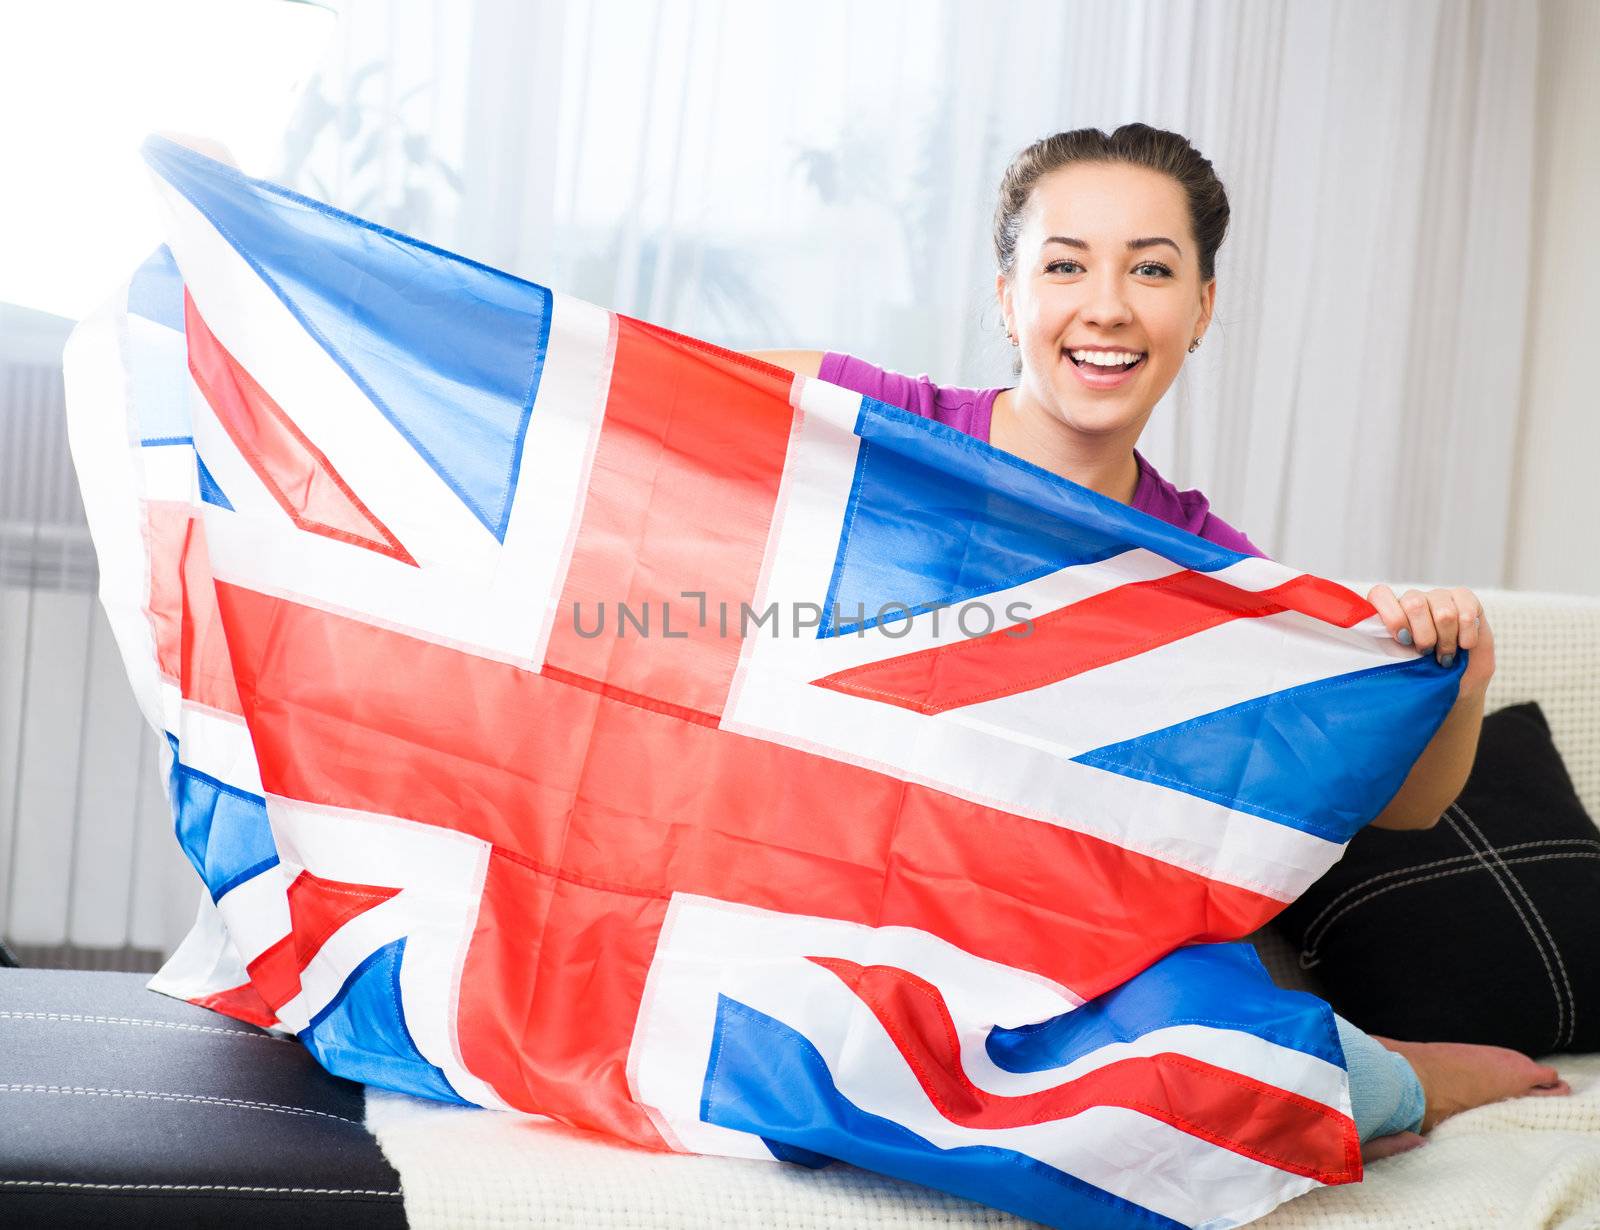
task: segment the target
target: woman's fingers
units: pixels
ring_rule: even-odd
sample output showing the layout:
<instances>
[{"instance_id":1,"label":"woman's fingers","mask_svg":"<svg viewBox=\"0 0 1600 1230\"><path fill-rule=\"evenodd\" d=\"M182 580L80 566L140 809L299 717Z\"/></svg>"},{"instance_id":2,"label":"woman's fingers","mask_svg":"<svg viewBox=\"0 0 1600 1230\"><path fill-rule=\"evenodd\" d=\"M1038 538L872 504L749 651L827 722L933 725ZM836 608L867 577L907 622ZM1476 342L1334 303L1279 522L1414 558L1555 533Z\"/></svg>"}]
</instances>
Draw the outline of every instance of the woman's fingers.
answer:
<instances>
[{"instance_id":1,"label":"woman's fingers","mask_svg":"<svg viewBox=\"0 0 1600 1230\"><path fill-rule=\"evenodd\" d=\"M1400 596L1399 603L1405 615L1411 638L1410 642L1420 651L1426 653L1434 650L1439 638L1434 622L1432 610L1427 594L1413 588ZM1406 638L1400 637L1403 644Z\"/></svg>"},{"instance_id":2,"label":"woman's fingers","mask_svg":"<svg viewBox=\"0 0 1600 1230\"><path fill-rule=\"evenodd\" d=\"M1426 592L1423 596L1427 603L1436 636L1434 647L1435 655L1442 666L1448 667L1453 664L1460 630L1460 617L1454 591L1449 589L1435 589Z\"/></svg>"},{"instance_id":3,"label":"woman's fingers","mask_svg":"<svg viewBox=\"0 0 1600 1230\"><path fill-rule=\"evenodd\" d=\"M1368 592L1367 599L1375 608L1380 618L1391 634L1403 644L1411 644L1411 635L1406 614L1391 588L1384 584L1377 584Z\"/></svg>"},{"instance_id":4,"label":"woman's fingers","mask_svg":"<svg viewBox=\"0 0 1600 1230\"><path fill-rule=\"evenodd\" d=\"M1397 597L1391 587L1381 584L1374 586L1367 596L1385 625L1400 643L1414 647L1424 653L1432 652L1443 667L1452 666L1457 649L1474 649L1483 633L1482 608L1475 594L1467 587L1441 588L1424 591L1412 589Z\"/></svg>"}]
</instances>

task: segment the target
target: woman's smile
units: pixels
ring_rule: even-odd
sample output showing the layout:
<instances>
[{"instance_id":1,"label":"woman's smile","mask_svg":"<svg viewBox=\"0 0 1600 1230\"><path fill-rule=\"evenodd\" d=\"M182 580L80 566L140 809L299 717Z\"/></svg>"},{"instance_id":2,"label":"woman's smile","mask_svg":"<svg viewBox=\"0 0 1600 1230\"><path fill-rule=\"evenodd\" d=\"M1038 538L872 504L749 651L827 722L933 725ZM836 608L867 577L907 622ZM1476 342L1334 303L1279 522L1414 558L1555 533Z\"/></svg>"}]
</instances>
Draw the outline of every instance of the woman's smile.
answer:
<instances>
[{"instance_id":1,"label":"woman's smile","mask_svg":"<svg viewBox=\"0 0 1600 1230\"><path fill-rule=\"evenodd\" d=\"M1108 352L1102 351L1064 350L1063 355L1082 384L1093 390L1108 390L1117 388L1129 382L1145 367L1148 356L1146 352L1122 351ZM1125 358L1129 353L1136 356L1132 363L1106 364L1105 358Z\"/></svg>"}]
</instances>

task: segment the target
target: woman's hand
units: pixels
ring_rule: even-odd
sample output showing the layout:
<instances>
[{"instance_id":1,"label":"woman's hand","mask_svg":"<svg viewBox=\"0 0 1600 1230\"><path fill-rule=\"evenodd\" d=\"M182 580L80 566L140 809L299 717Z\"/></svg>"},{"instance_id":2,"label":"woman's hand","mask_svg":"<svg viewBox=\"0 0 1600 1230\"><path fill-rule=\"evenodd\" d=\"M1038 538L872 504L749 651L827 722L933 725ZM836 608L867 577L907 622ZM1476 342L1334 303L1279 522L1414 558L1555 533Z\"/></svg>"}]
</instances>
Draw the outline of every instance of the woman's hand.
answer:
<instances>
[{"instance_id":1,"label":"woman's hand","mask_svg":"<svg viewBox=\"0 0 1600 1230\"><path fill-rule=\"evenodd\" d=\"M1431 827L1464 787L1476 754L1488 682L1494 671L1493 638L1477 597L1466 587L1406 591L1399 599L1388 585L1378 584L1366 596L1392 635L1401 643L1434 654L1442 665L1451 665L1458 649L1471 651L1452 707L1397 792L1371 824L1393 830Z\"/></svg>"},{"instance_id":2,"label":"woman's hand","mask_svg":"<svg viewBox=\"0 0 1600 1230\"><path fill-rule=\"evenodd\" d=\"M1452 665L1457 648L1471 651L1468 665L1462 676L1460 691L1462 695L1482 695L1494 670L1493 638L1479 600L1471 590L1464 587L1408 590L1398 599L1389 585L1377 584L1366 595L1391 633L1402 644L1433 652L1442 666Z\"/></svg>"}]
</instances>

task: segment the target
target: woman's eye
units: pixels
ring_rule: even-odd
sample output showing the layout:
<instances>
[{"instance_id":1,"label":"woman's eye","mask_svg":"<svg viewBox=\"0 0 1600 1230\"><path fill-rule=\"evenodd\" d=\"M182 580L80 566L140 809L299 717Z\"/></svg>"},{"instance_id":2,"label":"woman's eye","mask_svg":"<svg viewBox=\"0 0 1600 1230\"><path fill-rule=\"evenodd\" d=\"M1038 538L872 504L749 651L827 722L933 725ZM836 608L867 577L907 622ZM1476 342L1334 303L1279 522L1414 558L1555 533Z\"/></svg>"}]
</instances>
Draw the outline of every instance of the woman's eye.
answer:
<instances>
[{"instance_id":1,"label":"woman's eye","mask_svg":"<svg viewBox=\"0 0 1600 1230\"><path fill-rule=\"evenodd\" d=\"M1174 276L1170 268L1158 262L1143 262L1134 268L1136 272L1148 272L1147 276L1165 277L1169 278ZM1045 272L1050 274L1067 273L1083 268L1079 263L1073 260L1057 260L1045 265Z\"/></svg>"}]
</instances>

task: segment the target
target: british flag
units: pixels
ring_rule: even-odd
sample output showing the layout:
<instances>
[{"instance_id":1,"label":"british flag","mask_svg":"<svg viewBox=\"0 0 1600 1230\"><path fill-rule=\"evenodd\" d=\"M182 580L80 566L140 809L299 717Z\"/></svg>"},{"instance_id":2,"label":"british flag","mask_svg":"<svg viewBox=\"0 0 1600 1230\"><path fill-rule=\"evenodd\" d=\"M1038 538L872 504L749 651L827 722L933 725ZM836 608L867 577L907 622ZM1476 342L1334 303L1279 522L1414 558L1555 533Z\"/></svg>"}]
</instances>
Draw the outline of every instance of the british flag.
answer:
<instances>
[{"instance_id":1,"label":"british flag","mask_svg":"<svg viewBox=\"0 0 1600 1230\"><path fill-rule=\"evenodd\" d=\"M1361 1177L1343 1057L1326 1004L1273 986L1242 938L1297 896L1392 795L1449 707L1461 672L1396 644L1358 595L1277 563L1233 554L916 415L510 277L153 138L147 145L171 240L68 348L70 433L102 570L102 594L143 711L168 742L176 834L208 890L195 929L153 985L243 1019L293 1032L334 1073L417 1095L550 1116L656 1148L810 1163L839 1158L1058 1225L1237 1225L1308 1189Z\"/></svg>"}]
</instances>

